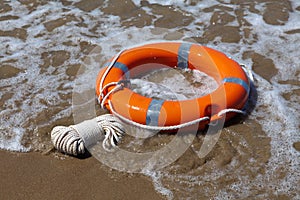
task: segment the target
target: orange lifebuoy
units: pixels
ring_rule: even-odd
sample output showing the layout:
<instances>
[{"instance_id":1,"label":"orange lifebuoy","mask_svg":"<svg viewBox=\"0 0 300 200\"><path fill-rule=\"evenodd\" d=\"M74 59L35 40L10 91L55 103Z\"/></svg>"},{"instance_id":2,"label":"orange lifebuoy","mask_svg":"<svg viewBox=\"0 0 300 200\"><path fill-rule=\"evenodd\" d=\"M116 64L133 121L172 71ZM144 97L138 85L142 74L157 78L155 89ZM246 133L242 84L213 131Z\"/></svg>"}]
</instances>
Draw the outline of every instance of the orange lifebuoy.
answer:
<instances>
[{"instance_id":1,"label":"orange lifebuoy","mask_svg":"<svg viewBox=\"0 0 300 200\"><path fill-rule=\"evenodd\" d=\"M109 63L99 72L96 83L96 93L101 101L105 95L109 95L108 100L105 100L104 104L107 109L112 111L111 105L116 113L128 119L140 124L152 126L172 126L182 124L203 117L208 116L210 120L201 122L200 127L223 116L216 115L221 111L228 108L241 109L244 107L249 95L250 83L246 74L239 64L222 53L216 50L196 44L176 42L163 42L159 43L147 44L141 46L128 49L121 53L107 73ZM185 69L199 70L214 78L219 85L217 89L210 94L197 98L180 101L168 100L159 100L146 97L134 92L129 87L124 87L116 92L110 93L116 85L109 85L110 83L123 81L141 74L150 69L161 68L162 65L169 67L175 67ZM100 93L101 80L103 85L108 87ZM225 119L227 120L235 115L235 113L229 113ZM109 99L111 104L107 104ZM146 67L137 67L142 65Z\"/></svg>"}]
</instances>

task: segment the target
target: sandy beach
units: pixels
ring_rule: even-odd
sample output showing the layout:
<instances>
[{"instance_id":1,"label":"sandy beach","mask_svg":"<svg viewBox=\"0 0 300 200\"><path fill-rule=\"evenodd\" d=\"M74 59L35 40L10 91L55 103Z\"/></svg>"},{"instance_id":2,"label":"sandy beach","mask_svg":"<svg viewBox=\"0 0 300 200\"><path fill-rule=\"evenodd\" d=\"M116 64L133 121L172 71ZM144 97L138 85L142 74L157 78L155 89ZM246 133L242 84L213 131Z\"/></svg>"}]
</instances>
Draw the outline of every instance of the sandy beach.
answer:
<instances>
[{"instance_id":1,"label":"sandy beach","mask_svg":"<svg viewBox=\"0 0 300 200\"><path fill-rule=\"evenodd\" d=\"M150 181L145 177L141 175L131 175L110 170L92 157L81 159L60 155L56 157L53 153L49 155L43 155L39 152L23 153L17 153L4 151L0 151L0 199L18 200L25 199L37 200L44 199L102 199L100 200L119 199L129 200L136 199L150 199L155 200L164 199L160 195L156 193Z\"/></svg>"}]
</instances>

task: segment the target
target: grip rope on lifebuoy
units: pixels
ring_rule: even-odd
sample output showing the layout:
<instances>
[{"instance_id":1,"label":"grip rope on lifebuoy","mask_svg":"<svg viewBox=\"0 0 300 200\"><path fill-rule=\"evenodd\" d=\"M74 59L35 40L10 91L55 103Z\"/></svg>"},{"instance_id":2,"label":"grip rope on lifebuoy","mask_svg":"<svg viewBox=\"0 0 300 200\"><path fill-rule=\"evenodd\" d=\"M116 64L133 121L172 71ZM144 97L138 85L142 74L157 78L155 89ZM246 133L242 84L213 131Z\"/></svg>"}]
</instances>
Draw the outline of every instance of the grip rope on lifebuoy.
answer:
<instances>
[{"instance_id":1,"label":"grip rope on lifebuoy","mask_svg":"<svg viewBox=\"0 0 300 200\"><path fill-rule=\"evenodd\" d=\"M114 81L105 84L105 80L121 55L121 54L128 49L124 49L117 54L112 60L107 67L97 83L97 89L98 100L101 108L106 108L113 114L102 115L90 120L85 121L76 125L72 125L68 127L62 126L58 126L53 129L51 133L51 139L55 147L60 151L73 155L84 154L86 148L88 148L103 139L102 145L105 150L109 151L117 145L124 134L126 133L120 121L121 120L131 125L145 129L156 131L174 130L200 123L204 124L209 122L213 119L214 120L225 118L227 113L245 114L245 111L238 109L236 105L230 105L229 108L224 108L215 115L218 117L203 115L193 120L190 120L184 123L167 126L154 126L146 123L142 124L137 122L130 117L126 117L120 114L114 109L114 105L110 98L113 95L120 90L124 89L129 80L125 79L118 80L114 75ZM237 74L237 78L230 73L228 77L224 75L223 79L224 83L232 84L236 84L235 87L241 87L245 88L241 95L246 95L248 99L250 88L250 82L253 81L253 75L251 70L244 66L240 66L246 73L246 78L243 78L243 73ZM236 65L234 61L226 58L231 64ZM146 55L153 55L146 52ZM182 45L190 47L190 45ZM221 56L222 60L225 56ZM242 102L244 105L246 100ZM159 47L163 49L160 45Z\"/></svg>"}]
</instances>

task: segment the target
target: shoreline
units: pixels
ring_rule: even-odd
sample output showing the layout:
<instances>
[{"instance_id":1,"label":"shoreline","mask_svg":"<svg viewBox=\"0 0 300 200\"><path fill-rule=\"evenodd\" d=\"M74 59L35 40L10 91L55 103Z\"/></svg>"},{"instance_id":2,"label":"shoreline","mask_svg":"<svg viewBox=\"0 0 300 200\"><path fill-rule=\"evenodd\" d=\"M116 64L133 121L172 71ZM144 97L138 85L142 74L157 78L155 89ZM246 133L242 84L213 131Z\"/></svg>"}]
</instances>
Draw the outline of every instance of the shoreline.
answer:
<instances>
[{"instance_id":1,"label":"shoreline","mask_svg":"<svg viewBox=\"0 0 300 200\"><path fill-rule=\"evenodd\" d=\"M158 200L165 199L156 192L150 180L141 175L135 174L133 175L115 171L108 171L109 169L105 167L98 161L92 157L81 159L73 157L64 157L60 160L61 155L56 158L53 154L46 155L36 152L23 153L0 150L0 173L1 177L0 182L1 188L0 199L29 199L33 200L48 199L99 199L103 200L108 199L146 199Z\"/></svg>"}]
</instances>

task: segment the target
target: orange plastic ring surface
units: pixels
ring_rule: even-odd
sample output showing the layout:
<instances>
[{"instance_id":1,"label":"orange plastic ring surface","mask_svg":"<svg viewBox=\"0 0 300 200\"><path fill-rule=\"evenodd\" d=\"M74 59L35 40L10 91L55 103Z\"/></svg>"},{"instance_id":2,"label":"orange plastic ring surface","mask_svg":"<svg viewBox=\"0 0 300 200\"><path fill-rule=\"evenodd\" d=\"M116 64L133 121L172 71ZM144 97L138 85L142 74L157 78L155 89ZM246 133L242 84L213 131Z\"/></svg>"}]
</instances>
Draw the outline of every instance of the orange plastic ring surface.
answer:
<instances>
[{"instance_id":1,"label":"orange plastic ring surface","mask_svg":"<svg viewBox=\"0 0 300 200\"><path fill-rule=\"evenodd\" d=\"M159 100L146 97L134 92L129 88L125 87L110 95L109 98L116 112L126 118L141 124L153 126L172 126L182 124L206 116L210 117L211 121L218 119L217 113L224 109L230 108L239 109L243 108L249 96L250 84L246 74L239 64L222 53L216 50L196 44L176 42L164 42L144 45L126 50L121 54L105 78L103 84L104 86L112 82L124 81L133 77L139 76L147 71L157 69L163 66L177 68L199 70L214 78L220 86L210 94L198 98L180 101L168 100ZM96 83L96 95L100 95L99 88L101 79L110 63L107 63L103 69L99 72ZM116 86L112 86L103 91L104 96ZM234 116L234 112L226 115L226 120ZM112 111L107 102L104 103L107 109ZM201 125L207 124L207 121Z\"/></svg>"}]
</instances>

